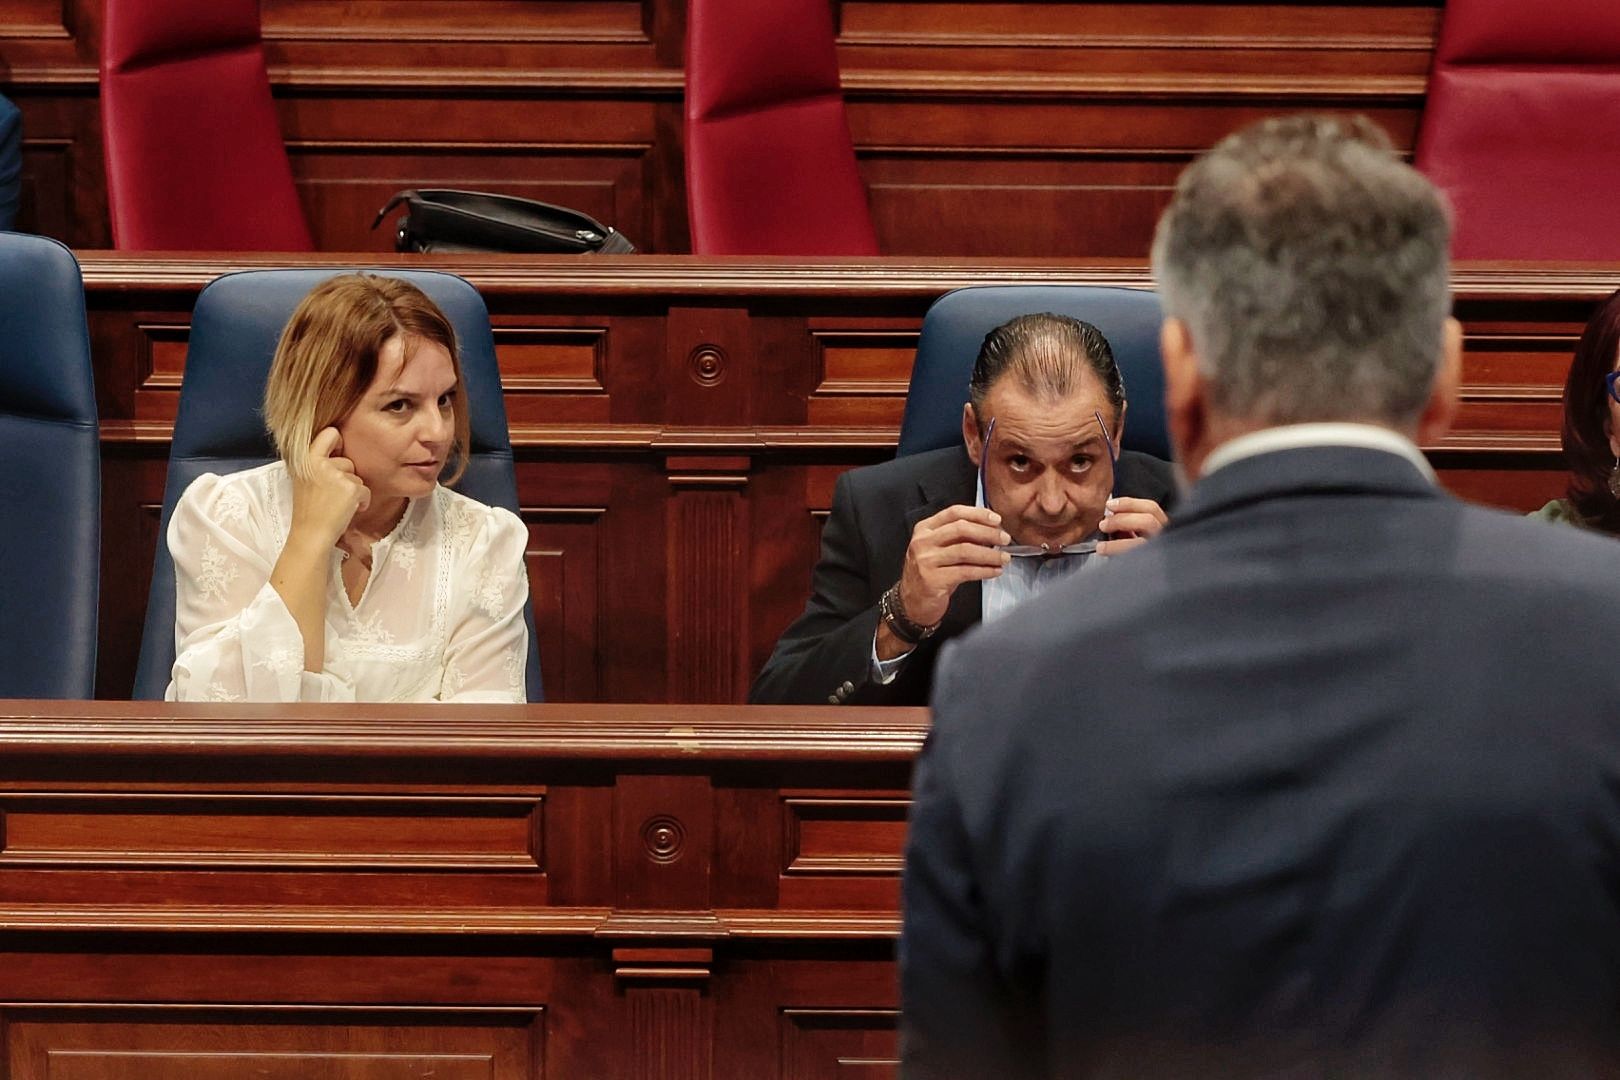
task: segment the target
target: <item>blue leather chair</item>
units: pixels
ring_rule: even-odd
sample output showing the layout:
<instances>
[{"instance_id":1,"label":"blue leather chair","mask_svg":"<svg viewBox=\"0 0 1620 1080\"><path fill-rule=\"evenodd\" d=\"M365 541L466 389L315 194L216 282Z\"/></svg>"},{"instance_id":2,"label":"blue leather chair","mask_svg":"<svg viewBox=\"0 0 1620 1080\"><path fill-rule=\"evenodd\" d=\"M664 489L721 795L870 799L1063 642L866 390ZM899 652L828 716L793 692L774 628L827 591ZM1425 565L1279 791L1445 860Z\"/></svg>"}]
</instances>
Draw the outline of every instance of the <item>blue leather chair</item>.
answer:
<instances>
[{"instance_id":1,"label":"blue leather chair","mask_svg":"<svg viewBox=\"0 0 1620 1080\"><path fill-rule=\"evenodd\" d=\"M75 257L57 241L20 233L0 233L0 461L0 505L6 509L0 532L0 566L6 575L4 618L0 620L0 698L93 698L97 632L101 517L99 434L82 279Z\"/></svg>"},{"instance_id":2,"label":"blue leather chair","mask_svg":"<svg viewBox=\"0 0 1620 1080\"><path fill-rule=\"evenodd\" d=\"M344 270L296 270L245 271L220 277L201 291L193 312L186 363L171 450L158 543L134 692L136 698L161 699L172 676L176 596L173 565L165 541L169 520L178 497L192 481L205 472L228 473L262 465L276 458L261 412L264 388L279 335L298 302L320 281ZM439 305L454 326L461 351L463 398L471 412L471 456L457 490L488 504L518 511L514 464L488 312L480 295L467 281L450 274L419 271L379 270L414 283ZM530 627L526 685L530 701L542 701L540 665L531 609L525 614Z\"/></svg>"},{"instance_id":3,"label":"blue leather chair","mask_svg":"<svg viewBox=\"0 0 1620 1080\"><path fill-rule=\"evenodd\" d=\"M1074 317L1096 325L1108 340L1122 374L1128 406L1122 447L1169 460L1171 451L1164 411L1164 385L1159 346L1162 311L1154 292L1122 288L1086 286L989 286L958 289L939 298L926 313L911 376L897 457L958 444L961 440L961 416L975 359L988 331L1020 314L1046 312Z\"/></svg>"}]
</instances>

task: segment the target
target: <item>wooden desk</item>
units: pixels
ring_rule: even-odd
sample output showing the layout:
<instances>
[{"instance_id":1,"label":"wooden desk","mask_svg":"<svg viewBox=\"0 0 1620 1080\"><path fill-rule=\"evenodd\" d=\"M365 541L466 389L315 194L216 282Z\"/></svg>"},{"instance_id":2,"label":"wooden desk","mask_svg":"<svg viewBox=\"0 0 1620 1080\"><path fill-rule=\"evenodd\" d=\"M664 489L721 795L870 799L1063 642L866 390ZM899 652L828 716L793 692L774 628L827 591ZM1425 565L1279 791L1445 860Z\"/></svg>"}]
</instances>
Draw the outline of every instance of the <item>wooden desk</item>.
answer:
<instances>
[{"instance_id":1,"label":"wooden desk","mask_svg":"<svg viewBox=\"0 0 1620 1080\"><path fill-rule=\"evenodd\" d=\"M910 765L927 725L922 710L571 706L503 707L164 706L159 704L1 702L0 1021L9 1080L140 1080L473 1078L890 1076L894 1047L899 875Z\"/></svg>"},{"instance_id":2,"label":"wooden desk","mask_svg":"<svg viewBox=\"0 0 1620 1080\"><path fill-rule=\"evenodd\" d=\"M964 285L1022 282L1151 286L1142 261L841 260L509 257L411 258L363 255L291 256L298 265L408 265L461 272L481 290L491 309L518 465L519 494L532 537L529 564L547 692L553 701L739 701L783 628L802 610L836 475L892 456L921 318L937 295ZM128 697L133 677L191 308L198 290L227 269L288 264L285 256L140 256L83 252L104 445L104 551L99 697ZM1576 338L1594 304L1620 283L1620 267L1475 267L1456 270L1457 310L1468 331L1461 416L1455 433L1429 451L1445 482L1463 495L1522 510L1537 507L1563 489L1558 442L1561 387Z\"/></svg>"}]
</instances>

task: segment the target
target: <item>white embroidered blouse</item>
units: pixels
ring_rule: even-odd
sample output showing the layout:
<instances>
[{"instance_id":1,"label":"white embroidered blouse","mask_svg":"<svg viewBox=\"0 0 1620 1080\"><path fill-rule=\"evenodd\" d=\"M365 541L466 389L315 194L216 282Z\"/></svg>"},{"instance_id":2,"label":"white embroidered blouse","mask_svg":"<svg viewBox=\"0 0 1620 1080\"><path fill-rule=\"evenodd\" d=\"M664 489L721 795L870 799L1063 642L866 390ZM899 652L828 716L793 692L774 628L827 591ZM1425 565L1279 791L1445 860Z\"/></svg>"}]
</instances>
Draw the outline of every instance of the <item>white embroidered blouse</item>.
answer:
<instances>
[{"instance_id":1,"label":"white embroidered blouse","mask_svg":"<svg viewBox=\"0 0 1620 1080\"><path fill-rule=\"evenodd\" d=\"M166 540L177 571L176 658L166 698L181 701L401 701L524 702L528 636L523 615L528 591L523 559L528 532L516 516L443 488L410 502L396 529L373 545L371 576L357 604L351 605L341 579L341 551L333 548L329 576L324 671L305 672L302 633L268 577L289 534L293 484L283 462L232 474L199 476L183 493L172 516Z\"/></svg>"}]
</instances>

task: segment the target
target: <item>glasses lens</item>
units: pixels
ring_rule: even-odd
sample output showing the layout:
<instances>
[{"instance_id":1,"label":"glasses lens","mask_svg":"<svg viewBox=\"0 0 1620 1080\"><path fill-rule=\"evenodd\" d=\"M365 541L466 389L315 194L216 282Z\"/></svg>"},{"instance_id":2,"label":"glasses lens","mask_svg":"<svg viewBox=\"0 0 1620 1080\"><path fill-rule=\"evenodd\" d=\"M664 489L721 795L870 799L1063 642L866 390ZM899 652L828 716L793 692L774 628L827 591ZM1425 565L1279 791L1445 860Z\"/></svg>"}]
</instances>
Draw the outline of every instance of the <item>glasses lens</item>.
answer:
<instances>
[{"instance_id":1,"label":"glasses lens","mask_svg":"<svg viewBox=\"0 0 1620 1080\"><path fill-rule=\"evenodd\" d=\"M1088 540L1061 546L1057 548L1051 548L1034 545L1011 545L1001 546L997 549L1003 551L1014 557L1041 557L1050 558L1071 555L1093 554L1096 550L1099 542L1095 540Z\"/></svg>"}]
</instances>

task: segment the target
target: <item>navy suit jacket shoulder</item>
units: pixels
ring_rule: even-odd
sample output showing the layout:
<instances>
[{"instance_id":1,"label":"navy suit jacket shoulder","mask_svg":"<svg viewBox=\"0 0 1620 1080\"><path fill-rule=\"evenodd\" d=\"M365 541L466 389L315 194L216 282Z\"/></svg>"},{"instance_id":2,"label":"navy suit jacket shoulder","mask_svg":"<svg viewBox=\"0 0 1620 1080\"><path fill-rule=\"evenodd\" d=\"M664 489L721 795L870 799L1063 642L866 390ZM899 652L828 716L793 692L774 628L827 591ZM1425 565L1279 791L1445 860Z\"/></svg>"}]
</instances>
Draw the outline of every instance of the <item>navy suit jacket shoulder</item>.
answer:
<instances>
[{"instance_id":1,"label":"navy suit jacket shoulder","mask_svg":"<svg viewBox=\"0 0 1620 1080\"><path fill-rule=\"evenodd\" d=\"M1235 462L1202 481L1160 538L1090 581L1065 583L952 645L941 661L933 729L914 777L901 942L905 1077L1316 1076L1620 1076L1620 661L1620 543L1462 504L1434 487L1403 457L1372 450L1309 447Z\"/></svg>"}]
</instances>

